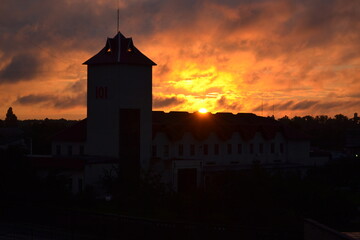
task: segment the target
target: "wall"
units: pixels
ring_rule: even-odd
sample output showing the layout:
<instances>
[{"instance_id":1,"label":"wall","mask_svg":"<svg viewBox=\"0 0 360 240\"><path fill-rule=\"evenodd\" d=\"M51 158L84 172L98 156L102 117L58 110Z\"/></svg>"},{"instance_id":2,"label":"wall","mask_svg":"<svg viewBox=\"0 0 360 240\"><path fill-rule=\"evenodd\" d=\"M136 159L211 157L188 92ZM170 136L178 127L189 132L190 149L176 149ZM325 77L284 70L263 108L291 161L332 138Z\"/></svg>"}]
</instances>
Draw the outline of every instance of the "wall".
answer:
<instances>
[{"instance_id":1,"label":"wall","mask_svg":"<svg viewBox=\"0 0 360 240\"><path fill-rule=\"evenodd\" d=\"M156 153L155 157L162 159L187 159L202 160L204 165L253 164L255 160L263 164L268 164L292 162L303 161L308 161L308 143L287 141L280 132L277 133L274 139L267 140L263 138L262 133L256 133L253 139L246 141L242 138L240 134L236 132L232 135L230 139L224 141L218 138L215 133L210 133L207 139L201 141L194 138L190 132L186 132L180 140L176 141L172 141L167 138L166 134L161 132L156 134L153 140L153 147L156 147ZM190 151L191 145L194 145L195 149L195 154L191 156ZM183 145L183 155L179 154L179 146ZM165 145L169 148L168 154L164 154ZM274 143L274 152L271 154L271 144ZM205 144L208 149L207 154L204 153ZM215 152L215 145L218 145L218 153ZM281 143L283 146L283 151L281 152L280 147ZM250 152L250 147L252 144L253 152ZM241 151L238 151L239 143L241 147ZM262 144L262 153L260 149L260 144ZM228 149L230 144L231 152Z\"/></svg>"},{"instance_id":2,"label":"wall","mask_svg":"<svg viewBox=\"0 0 360 240\"><path fill-rule=\"evenodd\" d=\"M118 158L119 154L119 109L140 109L141 126L140 153L141 163L143 167L147 167L151 151L152 106L152 66L147 66L115 64L111 65L88 65L88 105L87 112L88 116L87 121L87 147L86 154L93 156L105 156ZM106 88L106 95L104 94L100 97L96 95L99 87Z\"/></svg>"}]
</instances>

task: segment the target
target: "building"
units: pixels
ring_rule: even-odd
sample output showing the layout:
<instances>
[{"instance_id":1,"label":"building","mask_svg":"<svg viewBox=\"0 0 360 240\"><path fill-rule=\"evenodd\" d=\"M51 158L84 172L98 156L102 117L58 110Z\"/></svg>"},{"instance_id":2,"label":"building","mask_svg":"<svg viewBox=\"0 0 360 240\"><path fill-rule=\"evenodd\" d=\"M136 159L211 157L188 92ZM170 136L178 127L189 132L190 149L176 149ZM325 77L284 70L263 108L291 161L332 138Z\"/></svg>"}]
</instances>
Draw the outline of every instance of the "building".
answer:
<instances>
[{"instance_id":1,"label":"building","mask_svg":"<svg viewBox=\"0 0 360 240\"><path fill-rule=\"evenodd\" d=\"M104 171L119 166L120 173L139 176L141 170L148 171L161 175L162 180L170 185L174 190L179 191L204 185L212 173L222 171L238 171L251 168L255 163L269 169L302 169L310 164L309 151L309 142L301 133L282 125L273 119L256 116L255 114L240 113L235 115L230 113L202 114L198 113L172 112L168 113L152 111L152 68L155 64L135 47L131 38L126 38L120 32L113 38L108 38L103 49L84 63L88 68L87 118L56 136L52 144L52 155L58 159L69 159L85 161L82 174L77 171L77 178L82 177L81 181L76 179L73 185L80 181L82 186L98 184Z\"/></svg>"},{"instance_id":2,"label":"building","mask_svg":"<svg viewBox=\"0 0 360 240\"><path fill-rule=\"evenodd\" d=\"M14 127L7 127L3 128L0 128L0 150L5 150L9 148L10 147L19 147L25 151L29 151L31 143L31 141L30 141L24 137L24 132L20 128Z\"/></svg>"}]
</instances>

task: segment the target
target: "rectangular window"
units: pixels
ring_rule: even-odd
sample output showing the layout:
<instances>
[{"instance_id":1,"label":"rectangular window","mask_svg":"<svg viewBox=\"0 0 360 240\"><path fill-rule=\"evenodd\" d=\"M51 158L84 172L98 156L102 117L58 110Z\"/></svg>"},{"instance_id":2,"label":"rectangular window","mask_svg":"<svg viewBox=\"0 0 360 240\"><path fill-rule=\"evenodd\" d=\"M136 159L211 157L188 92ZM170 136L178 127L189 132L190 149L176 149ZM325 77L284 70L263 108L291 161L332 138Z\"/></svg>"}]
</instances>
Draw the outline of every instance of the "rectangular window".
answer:
<instances>
[{"instance_id":1,"label":"rectangular window","mask_svg":"<svg viewBox=\"0 0 360 240\"><path fill-rule=\"evenodd\" d=\"M203 153L204 155L208 155L208 146L209 145L205 144L203 146Z\"/></svg>"},{"instance_id":2,"label":"rectangular window","mask_svg":"<svg viewBox=\"0 0 360 240\"><path fill-rule=\"evenodd\" d=\"M79 150L79 155L84 155L84 145L80 145Z\"/></svg>"},{"instance_id":3,"label":"rectangular window","mask_svg":"<svg viewBox=\"0 0 360 240\"><path fill-rule=\"evenodd\" d=\"M61 155L61 145L56 145L56 155Z\"/></svg>"},{"instance_id":4,"label":"rectangular window","mask_svg":"<svg viewBox=\"0 0 360 240\"><path fill-rule=\"evenodd\" d=\"M153 145L152 148L152 157L155 158L157 157L157 149L156 145Z\"/></svg>"},{"instance_id":5,"label":"rectangular window","mask_svg":"<svg viewBox=\"0 0 360 240\"><path fill-rule=\"evenodd\" d=\"M190 155L193 156L195 155L195 146L196 145L192 144L190 146Z\"/></svg>"},{"instance_id":6,"label":"rectangular window","mask_svg":"<svg viewBox=\"0 0 360 240\"><path fill-rule=\"evenodd\" d=\"M169 145L164 145L164 157L168 157L169 155Z\"/></svg>"},{"instance_id":7,"label":"rectangular window","mask_svg":"<svg viewBox=\"0 0 360 240\"><path fill-rule=\"evenodd\" d=\"M242 144L238 144L238 154L242 154Z\"/></svg>"},{"instance_id":8,"label":"rectangular window","mask_svg":"<svg viewBox=\"0 0 360 240\"><path fill-rule=\"evenodd\" d=\"M68 156L71 156L73 154L72 151L72 147L70 144L68 147Z\"/></svg>"},{"instance_id":9,"label":"rectangular window","mask_svg":"<svg viewBox=\"0 0 360 240\"><path fill-rule=\"evenodd\" d=\"M73 181L72 183L73 179L72 178L68 178L67 181L68 188L72 193L72 191Z\"/></svg>"},{"instance_id":10,"label":"rectangular window","mask_svg":"<svg viewBox=\"0 0 360 240\"><path fill-rule=\"evenodd\" d=\"M282 142L280 145L280 152L281 154L284 153L284 144Z\"/></svg>"},{"instance_id":11,"label":"rectangular window","mask_svg":"<svg viewBox=\"0 0 360 240\"><path fill-rule=\"evenodd\" d=\"M261 153L261 155L264 151L263 143L260 143L259 146L259 153Z\"/></svg>"},{"instance_id":12,"label":"rectangular window","mask_svg":"<svg viewBox=\"0 0 360 240\"><path fill-rule=\"evenodd\" d=\"M253 154L254 152L254 145L251 143L249 146L249 150L250 154Z\"/></svg>"},{"instance_id":13,"label":"rectangular window","mask_svg":"<svg viewBox=\"0 0 360 240\"><path fill-rule=\"evenodd\" d=\"M179 156L183 156L184 152L184 148L183 144L179 144L178 149L178 154Z\"/></svg>"},{"instance_id":14,"label":"rectangular window","mask_svg":"<svg viewBox=\"0 0 360 240\"><path fill-rule=\"evenodd\" d=\"M78 191L80 194L83 190L83 181L80 177L78 180Z\"/></svg>"},{"instance_id":15,"label":"rectangular window","mask_svg":"<svg viewBox=\"0 0 360 240\"><path fill-rule=\"evenodd\" d=\"M275 143L271 143L270 150L273 155L275 152Z\"/></svg>"},{"instance_id":16,"label":"rectangular window","mask_svg":"<svg viewBox=\"0 0 360 240\"><path fill-rule=\"evenodd\" d=\"M219 144L215 144L214 147L214 155L219 155Z\"/></svg>"},{"instance_id":17,"label":"rectangular window","mask_svg":"<svg viewBox=\"0 0 360 240\"><path fill-rule=\"evenodd\" d=\"M227 144L227 154L232 154L232 145L231 144Z\"/></svg>"}]
</instances>

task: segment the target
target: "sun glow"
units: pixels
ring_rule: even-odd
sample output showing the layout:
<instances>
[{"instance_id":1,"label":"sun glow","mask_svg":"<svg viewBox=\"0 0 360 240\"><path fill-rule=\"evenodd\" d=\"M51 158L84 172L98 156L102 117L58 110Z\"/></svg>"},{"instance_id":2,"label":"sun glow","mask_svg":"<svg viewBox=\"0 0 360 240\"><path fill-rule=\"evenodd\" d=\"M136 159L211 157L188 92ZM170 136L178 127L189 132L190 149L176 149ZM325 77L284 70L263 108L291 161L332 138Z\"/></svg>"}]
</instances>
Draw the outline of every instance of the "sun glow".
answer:
<instances>
[{"instance_id":1,"label":"sun glow","mask_svg":"<svg viewBox=\"0 0 360 240\"><path fill-rule=\"evenodd\" d=\"M204 108L200 108L199 110L199 114L200 113L204 114L208 112L208 110Z\"/></svg>"}]
</instances>

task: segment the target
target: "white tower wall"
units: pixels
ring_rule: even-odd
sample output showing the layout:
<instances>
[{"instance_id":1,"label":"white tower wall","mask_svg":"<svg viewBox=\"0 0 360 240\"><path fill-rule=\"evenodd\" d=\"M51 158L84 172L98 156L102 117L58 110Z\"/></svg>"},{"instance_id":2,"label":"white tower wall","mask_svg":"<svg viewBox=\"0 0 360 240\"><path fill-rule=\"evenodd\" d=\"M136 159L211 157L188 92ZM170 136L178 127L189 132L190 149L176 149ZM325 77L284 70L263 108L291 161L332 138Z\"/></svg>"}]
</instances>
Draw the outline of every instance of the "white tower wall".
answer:
<instances>
[{"instance_id":1,"label":"white tower wall","mask_svg":"<svg viewBox=\"0 0 360 240\"><path fill-rule=\"evenodd\" d=\"M120 109L139 109L140 113L140 162L142 167L146 167L151 156L152 102L152 66L144 65L113 64L99 65L88 65L88 73L87 122L88 126L87 131L87 154L94 156L103 156L119 158L119 130L119 113Z\"/></svg>"}]
</instances>

